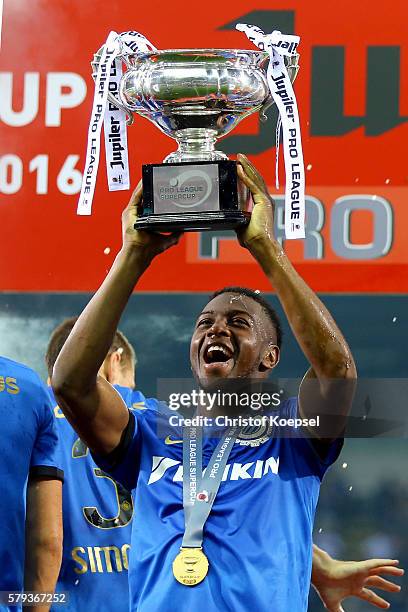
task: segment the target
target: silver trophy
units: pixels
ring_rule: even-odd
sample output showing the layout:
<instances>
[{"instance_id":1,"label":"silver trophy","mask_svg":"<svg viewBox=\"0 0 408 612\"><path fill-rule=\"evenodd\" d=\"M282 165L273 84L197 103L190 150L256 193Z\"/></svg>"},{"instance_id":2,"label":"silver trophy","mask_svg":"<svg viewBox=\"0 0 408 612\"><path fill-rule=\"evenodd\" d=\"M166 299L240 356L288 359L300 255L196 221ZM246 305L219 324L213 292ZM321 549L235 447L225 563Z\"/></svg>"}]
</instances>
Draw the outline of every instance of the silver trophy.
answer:
<instances>
[{"instance_id":1,"label":"silver trophy","mask_svg":"<svg viewBox=\"0 0 408 612\"><path fill-rule=\"evenodd\" d=\"M236 162L229 160L226 154L215 148L216 141L227 134L244 118L258 110L265 120L265 111L273 102L267 80L266 70L271 57L266 52L246 50L206 49L175 49L121 56L127 68L121 79L118 98L109 92L108 100L127 113L129 126L133 121L133 113L137 113L153 122L160 130L177 141L178 149L167 156L161 164L147 164L143 166L143 207L136 224L136 228L160 231L184 230L193 231L236 228L250 219L248 191L237 178ZM284 58L292 83L298 72L298 55ZM92 66L95 79L102 49L95 54Z\"/></svg>"}]
</instances>

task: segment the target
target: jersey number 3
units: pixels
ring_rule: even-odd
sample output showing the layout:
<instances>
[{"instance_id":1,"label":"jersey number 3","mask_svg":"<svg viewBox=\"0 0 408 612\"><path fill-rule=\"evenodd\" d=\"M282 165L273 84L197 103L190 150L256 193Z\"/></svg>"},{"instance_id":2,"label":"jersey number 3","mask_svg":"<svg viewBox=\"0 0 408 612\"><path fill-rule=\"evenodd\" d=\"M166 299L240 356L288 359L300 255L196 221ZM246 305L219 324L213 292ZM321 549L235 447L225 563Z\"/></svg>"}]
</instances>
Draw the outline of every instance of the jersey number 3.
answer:
<instances>
[{"instance_id":1,"label":"jersey number 3","mask_svg":"<svg viewBox=\"0 0 408 612\"><path fill-rule=\"evenodd\" d=\"M96 506L83 507L83 514L88 523L100 529L109 529L126 526L131 521L133 514L133 501L130 492L125 489L122 485L113 479L100 468L93 468L94 475L98 478L104 478L112 482L116 496L118 510L116 516L111 518L107 518L101 515ZM89 449L82 440L77 439L72 448L72 456L74 459L86 457L89 453Z\"/></svg>"}]
</instances>

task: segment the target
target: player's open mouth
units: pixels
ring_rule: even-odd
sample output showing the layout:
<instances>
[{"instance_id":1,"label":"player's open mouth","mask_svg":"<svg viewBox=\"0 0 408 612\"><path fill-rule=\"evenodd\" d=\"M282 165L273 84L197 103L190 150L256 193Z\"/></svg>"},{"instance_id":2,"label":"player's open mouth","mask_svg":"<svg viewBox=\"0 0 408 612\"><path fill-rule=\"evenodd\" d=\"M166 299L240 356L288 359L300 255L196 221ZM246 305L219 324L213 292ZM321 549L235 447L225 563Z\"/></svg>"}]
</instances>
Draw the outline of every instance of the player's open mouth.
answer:
<instances>
[{"instance_id":1,"label":"player's open mouth","mask_svg":"<svg viewBox=\"0 0 408 612\"><path fill-rule=\"evenodd\" d=\"M210 371L214 369L227 369L233 366L233 359L234 355L233 350L229 347L219 343L214 343L207 346L204 350L203 355L204 367L206 371Z\"/></svg>"}]
</instances>

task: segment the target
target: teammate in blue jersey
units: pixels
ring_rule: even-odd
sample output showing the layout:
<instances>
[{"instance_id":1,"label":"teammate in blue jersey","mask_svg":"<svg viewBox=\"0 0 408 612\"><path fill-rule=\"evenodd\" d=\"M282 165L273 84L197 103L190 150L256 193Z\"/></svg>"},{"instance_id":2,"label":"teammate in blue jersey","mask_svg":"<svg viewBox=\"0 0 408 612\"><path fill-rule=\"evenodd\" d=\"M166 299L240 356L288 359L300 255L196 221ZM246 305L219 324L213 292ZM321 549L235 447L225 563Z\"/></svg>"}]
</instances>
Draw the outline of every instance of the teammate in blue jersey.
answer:
<instances>
[{"instance_id":1,"label":"teammate in blue jersey","mask_svg":"<svg viewBox=\"0 0 408 612\"><path fill-rule=\"evenodd\" d=\"M57 361L52 382L65 415L98 458L98 463L133 492L136 506L144 509L134 517L129 572L131 610L147 611L193 609L200 611L243 611L305 612L311 576L313 520L321 478L340 452L341 442L334 434L324 441L315 427L311 441L295 430L288 439L266 430L249 444L241 432L224 431L220 441L206 436L194 445L192 428L169 427L171 411L157 402L155 408L132 414L98 372L111 343L116 326L137 281L155 257L178 242L179 235L161 235L133 229L142 192L138 186L123 216L123 247L105 281L78 320ZM354 381L357 376L353 358L344 338L326 308L295 271L273 234L273 205L261 176L244 156L239 156L239 176L251 191L255 205L249 226L238 231L240 244L248 249L263 269L275 289L296 338L311 366L304 380L317 381L313 388L302 382L298 398L287 401L280 407L280 417L300 417L311 420L328 410L337 413L337 434L342 432L351 401L353 384L338 385L338 381ZM231 287L214 295L198 318L191 342L191 366L196 377L206 389L228 379L266 379L278 363L280 352L280 326L275 313L256 292ZM194 448L202 450L202 466L207 469L201 480L201 469L191 470ZM207 486L191 495L194 474ZM359 596L374 603L375 594L364 586ZM209 507L209 517L201 520ZM222 463L230 452L227 464Z\"/></svg>"},{"instance_id":2,"label":"teammate in blue jersey","mask_svg":"<svg viewBox=\"0 0 408 612\"><path fill-rule=\"evenodd\" d=\"M131 525L134 509L131 494L95 464L86 445L81 441L55 402L51 388L48 389L54 404L54 412L60 436L61 460L66 475L63 493L63 525L64 529L63 556L57 587L58 592L68 592L70 597L64 609L75 611L86 610L90 612L129 612L128 579L128 563L131 535ZM133 347L121 332L117 331L107 355L100 369L100 374L116 388L129 408L136 410L145 410L145 399L142 393L134 389L135 381L136 356ZM62 322L51 334L45 359L50 378L56 358L75 324L77 318L70 318Z\"/></svg>"},{"instance_id":3,"label":"teammate in blue jersey","mask_svg":"<svg viewBox=\"0 0 408 612\"><path fill-rule=\"evenodd\" d=\"M61 515L61 493L63 476L58 457L58 439L53 417L51 404L45 387L35 372L28 367L4 357L0 357L0 422L1 442L0 465L0 591L19 592L23 590L53 593L61 561L62 534ZM21 605L14 607L0 604L0 610L21 609ZM37 608L39 612L50 609L48 604Z\"/></svg>"}]
</instances>

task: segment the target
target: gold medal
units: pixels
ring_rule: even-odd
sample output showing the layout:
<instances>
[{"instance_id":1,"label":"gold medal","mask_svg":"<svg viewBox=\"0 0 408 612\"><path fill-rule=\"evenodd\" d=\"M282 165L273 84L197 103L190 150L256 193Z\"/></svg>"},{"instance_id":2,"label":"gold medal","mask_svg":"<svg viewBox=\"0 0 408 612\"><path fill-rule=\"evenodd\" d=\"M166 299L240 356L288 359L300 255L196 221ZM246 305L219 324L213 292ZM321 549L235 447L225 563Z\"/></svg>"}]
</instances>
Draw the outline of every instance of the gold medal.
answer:
<instances>
[{"instance_id":1,"label":"gold medal","mask_svg":"<svg viewBox=\"0 0 408 612\"><path fill-rule=\"evenodd\" d=\"M204 580L207 574L209 566L208 560L201 548L181 548L179 553L173 561L173 574L177 581L186 586L194 586Z\"/></svg>"}]
</instances>

